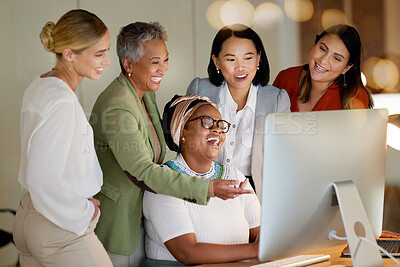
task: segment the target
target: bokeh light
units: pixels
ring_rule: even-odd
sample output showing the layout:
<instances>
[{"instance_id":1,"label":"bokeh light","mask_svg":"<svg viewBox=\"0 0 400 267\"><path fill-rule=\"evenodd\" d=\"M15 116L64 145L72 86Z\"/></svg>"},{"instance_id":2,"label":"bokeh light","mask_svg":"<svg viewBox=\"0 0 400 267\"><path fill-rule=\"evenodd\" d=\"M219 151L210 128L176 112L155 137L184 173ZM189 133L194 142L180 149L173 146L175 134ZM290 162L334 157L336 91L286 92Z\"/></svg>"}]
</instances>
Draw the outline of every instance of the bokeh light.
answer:
<instances>
[{"instance_id":1,"label":"bokeh light","mask_svg":"<svg viewBox=\"0 0 400 267\"><path fill-rule=\"evenodd\" d=\"M269 2L266 2L261 4L256 8L255 13L255 23L260 27L264 29L267 29L271 27L281 20L282 20L283 16L283 12L279 6L273 3Z\"/></svg>"},{"instance_id":2,"label":"bokeh light","mask_svg":"<svg viewBox=\"0 0 400 267\"><path fill-rule=\"evenodd\" d=\"M206 18L209 24L216 29L220 30L219 29L224 26L224 24L221 17L221 12L222 6L227 2L225 1L215 1L209 6L206 12Z\"/></svg>"},{"instance_id":3,"label":"bokeh light","mask_svg":"<svg viewBox=\"0 0 400 267\"><path fill-rule=\"evenodd\" d=\"M381 88L385 90L390 90L394 88L397 84L399 80L399 71L396 65L390 60L386 59L383 59L379 60L373 71L373 77L375 81L379 88Z\"/></svg>"},{"instance_id":4,"label":"bokeh light","mask_svg":"<svg viewBox=\"0 0 400 267\"><path fill-rule=\"evenodd\" d=\"M364 63L364 72L367 78L367 84L372 88L378 90L390 91L396 86L399 81L399 71L397 66L391 60L387 59L383 59L376 57L371 57Z\"/></svg>"},{"instance_id":5,"label":"bokeh light","mask_svg":"<svg viewBox=\"0 0 400 267\"><path fill-rule=\"evenodd\" d=\"M341 11L337 9L328 9L323 12L321 20L323 29L326 29L334 25L341 24L348 24L348 20L345 14Z\"/></svg>"},{"instance_id":6,"label":"bokeh light","mask_svg":"<svg viewBox=\"0 0 400 267\"><path fill-rule=\"evenodd\" d=\"M246 0L230 0L225 2L225 3L221 8L221 17L222 21L225 25L229 25L238 23L247 25L248 26L252 26L254 22L255 12L255 8L251 3Z\"/></svg>"},{"instance_id":7,"label":"bokeh light","mask_svg":"<svg viewBox=\"0 0 400 267\"><path fill-rule=\"evenodd\" d=\"M314 8L311 0L285 0L284 4L284 8L286 13L288 17L294 21L299 22L303 22L311 19L313 15L314 11Z\"/></svg>"}]
</instances>

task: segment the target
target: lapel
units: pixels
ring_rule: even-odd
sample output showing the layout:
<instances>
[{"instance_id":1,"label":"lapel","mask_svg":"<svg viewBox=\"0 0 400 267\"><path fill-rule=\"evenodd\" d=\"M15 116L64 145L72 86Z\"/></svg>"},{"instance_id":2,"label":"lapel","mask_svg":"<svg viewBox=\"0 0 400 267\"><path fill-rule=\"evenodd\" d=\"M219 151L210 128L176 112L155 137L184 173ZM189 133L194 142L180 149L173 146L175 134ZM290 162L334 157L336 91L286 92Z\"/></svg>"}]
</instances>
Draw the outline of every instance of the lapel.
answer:
<instances>
[{"instance_id":1,"label":"lapel","mask_svg":"<svg viewBox=\"0 0 400 267\"><path fill-rule=\"evenodd\" d=\"M166 152L166 146L162 128L161 126L159 112L157 106L155 102L155 92L146 92L143 97L143 100L145 104L151 120L152 121L158 137L160 142L161 149L160 162L157 163L162 163ZM146 136L149 140L153 155L152 159L154 163L156 154L154 140L149 126L147 121L147 117L142 105L133 87L129 81L122 72L118 78L122 84L128 88L132 95L134 99L134 105L136 105L138 110L140 111L140 115L143 120L145 126Z\"/></svg>"},{"instance_id":2,"label":"lapel","mask_svg":"<svg viewBox=\"0 0 400 267\"><path fill-rule=\"evenodd\" d=\"M143 97L144 102L146 106L150 118L152 122L159 140L161 148L161 152L160 159L158 163L162 163L166 152L165 145L165 141L158 108L156 103L155 94L154 92L146 92ZM153 137L150 130L149 126L147 125L149 136L150 141L153 151L153 152L155 156L155 146ZM146 116L145 113L144 116ZM154 158L153 161L155 160Z\"/></svg>"}]
</instances>

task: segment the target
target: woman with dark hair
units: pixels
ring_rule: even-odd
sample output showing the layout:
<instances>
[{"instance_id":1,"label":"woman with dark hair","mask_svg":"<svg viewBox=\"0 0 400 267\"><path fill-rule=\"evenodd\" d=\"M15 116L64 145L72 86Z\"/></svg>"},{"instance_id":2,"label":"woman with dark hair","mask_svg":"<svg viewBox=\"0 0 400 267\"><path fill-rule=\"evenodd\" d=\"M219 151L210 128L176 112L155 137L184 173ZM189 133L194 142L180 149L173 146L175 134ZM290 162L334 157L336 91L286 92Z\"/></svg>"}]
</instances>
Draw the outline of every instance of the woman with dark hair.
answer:
<instances>
[{"instance_id":1,"label":"woman with dark hair","mask_svg":"<svg viewBox=\"0 0 400 267\"><path fill-rule=\"evenodd\" d=\"M183 266L179 262L190 265L198 264L226 262L241 260L258 256L258 238L260 226L260 204L255 194L246 194L227 201L217 198L212 198L207 205L197 205L188 201L160 194L156 194L146 191L143 200L143 213L145 218L146 238L146 254L148 258L142 266ZM230 129L230 123L222 119L220 114L215 105L209 98L197 95L180 96L176 96L165 106L163 120L163 129L166 142L171 150L178 152L177 157L163 164L164 168L190 176L198 176L205 180L239 180L242 186L252 191L243 174L232 166L214 162L225 140L225 135Z\"/></svg>"},{"instance_id":2,"label":"woman with dark hair","mask_svg":"<svg viewBox=\"0 0 400 267\"><path fill-rule=\"evenodd\" d=\"M222 27L216 35L213 42L208 69L209 79L195 78L190 84L186 93L206 96L216 103L223 119L232 122L232 129L227 135L227 139L216 161L221 163L235 166L248 178L259 197L261 196L261 163L264 121L264 116L269 113L282 112L288 112L290 105L289 97L285 90L280 90L268 84L270 75L270 71L267 56L260 38L250 27L239 24Z\"/></svg>"},{"instance_id":3,"label":"woman with dark hair","mask_svg":"<svg viewBox=\"0 0 400 267\"><path fill-rule=\"evenodd\" d=\"M356 29L348 25L336 25L327 29L320 34L316 36L315 44L310 53L309 58L309 63L305 65L289 68L280 72L272 85L286 90L291 98L291 112L302 111L337 110L344 109L373 108L373 103L370 91L362 84L361 77L360 63L362 55L362 49L360 37Z\"/></svg>"}]
</instances>

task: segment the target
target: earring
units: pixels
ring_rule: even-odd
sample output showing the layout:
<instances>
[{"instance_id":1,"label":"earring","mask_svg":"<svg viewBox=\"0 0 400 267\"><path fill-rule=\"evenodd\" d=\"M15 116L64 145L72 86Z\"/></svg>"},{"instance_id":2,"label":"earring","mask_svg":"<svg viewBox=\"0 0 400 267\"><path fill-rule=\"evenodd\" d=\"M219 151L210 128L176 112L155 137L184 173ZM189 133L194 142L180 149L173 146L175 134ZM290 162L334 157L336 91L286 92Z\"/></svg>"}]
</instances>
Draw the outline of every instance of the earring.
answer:
<instances>
[{"instance_id":1,"label":"earring","mask_svg":"<svg viewBox=\"0 0 400 267\"><path fill-rule=\"evenodd\" d=\"M259 70L259 63L257 66L257 70Z\"/></svg>"},{"instance_id":2,"label":"earring","mask_svg":"<svg viewBox=\"0 0 400 267\"><path fill-rule=\"evenodd\" d=\"M128 73L128 76L131 77L131 73Z\"/></svg>"},{"instance_id":3,"label":"earring","mask_svg":"<svg viewBox=\"0 0 400 267\"><path fill-rule=\"evenodd\" d=\"M219 75L220 71L220 70L217 68L216 70Z\"/></svg>"},{"instance_id":4,"label":"earring","mask_svg":"<svg viewBox=\"0 0 400 267\"><path fill-rule=\"evenodd\" d=\"M345 76L345 72L343 75L343 87L346 88L347 86Z\"/></svg>"}]
</instances>

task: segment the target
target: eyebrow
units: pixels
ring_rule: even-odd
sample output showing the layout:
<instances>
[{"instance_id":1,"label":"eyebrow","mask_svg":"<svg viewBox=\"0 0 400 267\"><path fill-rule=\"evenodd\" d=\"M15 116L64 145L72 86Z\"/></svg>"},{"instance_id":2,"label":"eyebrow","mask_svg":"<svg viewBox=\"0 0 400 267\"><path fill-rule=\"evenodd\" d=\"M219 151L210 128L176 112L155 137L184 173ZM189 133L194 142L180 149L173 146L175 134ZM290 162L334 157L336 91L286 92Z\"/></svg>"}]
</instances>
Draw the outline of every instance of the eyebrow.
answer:
<instances>
[{"instance_id":1,"label":"eyebrow","mask_svg":"<svg viewBox=\"0 0 400 267\"><path fill-rule=\"evenodd\" d=\"M243 55L255 55L255 53L253 52L248 52ZM225 53L224 57L229 56L236 56L233 54L228 54L230 53L226 54Z\"/></svg>"},{"instance_id":2,"label":"eyebrow","mask_svg":"<svg viewBox=\"0 0 400 267\"><path fill-rule=\"evenodd\" d=\"M344 59L345 61L345 57L342 55L338 53L333 53L336 55ZM321 42L320 44L324 45L329 51L329 48L325 43Z\"/></svg>"},{"instance_id":3,"label":"eyebrow","mask_svg":"<svg viewBox=\"0 0 400 267\"><path fill-rule=\"evenodd\" d=\"M148 60L150 61L156 59L161 59L161 57L155 56L156 57L152 57ZM169 53L167 53L165 57L163 58L165 58L169 57Z\"/></svg>"}]
</instances>

